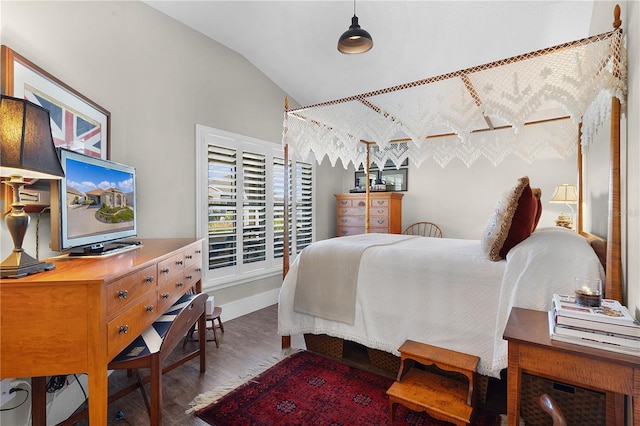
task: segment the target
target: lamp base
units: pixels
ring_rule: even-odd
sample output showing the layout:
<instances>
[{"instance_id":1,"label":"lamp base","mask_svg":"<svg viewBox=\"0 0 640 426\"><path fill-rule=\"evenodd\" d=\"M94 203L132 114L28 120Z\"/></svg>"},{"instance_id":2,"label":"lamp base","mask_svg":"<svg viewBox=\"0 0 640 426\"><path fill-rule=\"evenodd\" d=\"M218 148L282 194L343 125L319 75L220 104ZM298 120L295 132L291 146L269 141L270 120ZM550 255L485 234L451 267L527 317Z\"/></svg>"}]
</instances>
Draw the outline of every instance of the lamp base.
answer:
<instances>
[{"instance_id":1,"label":"lamp base","mask_svg":"<svg viewBox=\"0 0 640 426\"><path fill-rule=\"evenodd\" d=\"M36 273L55 269L55 266L49 262L42 262L35 259L23 251L14 251L10 255L5 258L0 266L0 278L19 278Z\"/></svg>"}]
</instances>

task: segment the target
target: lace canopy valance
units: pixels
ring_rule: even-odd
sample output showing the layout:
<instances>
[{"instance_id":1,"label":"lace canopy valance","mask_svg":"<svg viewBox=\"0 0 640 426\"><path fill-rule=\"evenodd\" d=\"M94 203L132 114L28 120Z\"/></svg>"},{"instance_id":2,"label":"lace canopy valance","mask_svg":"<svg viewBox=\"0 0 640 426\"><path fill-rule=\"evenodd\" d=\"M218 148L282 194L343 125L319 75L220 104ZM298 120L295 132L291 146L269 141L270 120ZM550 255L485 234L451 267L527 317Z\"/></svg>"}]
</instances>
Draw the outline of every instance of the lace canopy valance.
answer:
<instances>
[{"instance_id":1,"label":"lace canopy valance","mask_svg":"<svg viewBox=\"0 0 640 426\"><path fill-rule=\"evenodd\" d=\"M482 156L496 165L511 153L531 162L541 153L551 150L560 158L566 158L576 152L579 122L581 124L581 143L586 146L606 119L611 106L611 97L617 97L624 106L626 91L626 53L622 44L622 30L618 28L611 32L456 72L363 94L286 111L282 144L288 145L289 158L310 161L314 157L320 163L326 155L333 166L340 159L346 169L351 163L356 167L366 164L367 146L370 145L370 160L381 168L390 159L397 167L407 158L417 166L430 157L443 167L456 157L468 166Z\"/></svg>"}]
</instances>

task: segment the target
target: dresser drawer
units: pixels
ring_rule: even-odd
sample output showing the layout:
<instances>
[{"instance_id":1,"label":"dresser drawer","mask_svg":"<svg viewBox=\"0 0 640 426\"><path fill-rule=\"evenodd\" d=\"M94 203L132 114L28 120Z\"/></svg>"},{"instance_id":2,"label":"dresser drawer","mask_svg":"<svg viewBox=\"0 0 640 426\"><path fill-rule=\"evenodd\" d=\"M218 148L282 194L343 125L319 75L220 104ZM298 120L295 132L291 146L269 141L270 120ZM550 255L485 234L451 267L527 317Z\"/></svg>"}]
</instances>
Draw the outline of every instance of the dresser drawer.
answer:
<instances>
[{"instance_id":1,"label":"dresser drawer","mask_svg":"<svg viewBox=\"0 0 640 426\"><path fill-rule=\"evenodd\" d=\"M202 264L202 246L199 242L186 248L184 252L185 268L195 264Z\"/></svg>"},{"instance_id":2,"label":"dresser drawer","mask_svg":"<svg viewBox=\"0 0 640 426\"><path fill-rule=\"evenodd\" d=\"M339 216L337 220L338 224L338 226L359 226L364 227L365 225L365 220L366 220L365 216Z\"/></svg>"},{"instance_id":3,"label":"dresser drawer","mask_svg":"<svg viewBox=\"0 0 640 426\"><path fill-rule=\"evenodd\" d=\"M337 215L338 217L345 216L361 216L365 214L366 213L366 209L363 205L362 207L338 207L337 211Z\"/></svg>"},{"instance_id":4,"label":"dresser drawer","mask_svg":"<svg viewBox=\"0 0 640 426\"><path fill-rule=\"evenodd\" d=\"M114 357L132 341L137 337L148 327L153 323L158 316L157 292L151 290L147 295L141 298L126 310L107 323L108 360L110 360Z\"/></svg>"},{"instance_id":5,"label":"dresser drawer","mask_svg":"<svg viewBox=\"0 0 640 426\"><path fill-rule=\"evenodd\" d=\"M185 256L184 252L180 252L158 263L157 266L158 286L162 286L179 275L181 276L185 266Z\"/></svg>"},{"instance_id":6,"label":"dresser drawer","mask_svg":"<svg viewBox=\"0 0 640 426\"><path fill-rule=\"evenodd\" d=\"M112 318L128 307L132 303L140 296L150 291L155 290L156 282L156 266L153 265L117 280L112 282L107 285L107 317Z\"/></svg>"},{"instance_id":7,"label":"dresser drawer","mask_svg":"<svg viewBox=\"0 0 640 426\"><path fill-rule=\"evenodd\" d=\"M185 284L184 276L181 274L158 288L158 306L160 311L164 312L173 305L173 303L179 299L190 287Z\"/></svg>"},{"instance_id":8,"label":"dresser drawer","mask_svg":"<svg viewBox=\"0 0 640 426\"><path fill-rule=\"evenodd\" d=\"M370 209L370 216L379 216L388 217L389 215L389 208L387 207L373 207L373 205Z\"/></svg>"},{"instance_id":9,"label":"dresser drawer","mask_svg":"<svg viewBox=\"0 0 640 426\"><path fill-rule=\"evenodd\" d=\"M201 263L197 263L199 264L194 264L188 267L184 271L184 280L185 288L189 289L190 288L195 286L198 281L202 279L202 267Z\"/></svg>"},{"instance_id":10,"label":"dresser drawer","mask_svg":"<svg viewBox=\"0 0 640 426\"><path fill-rule=\"evenodd\" d=\"M389 207L390 203L388 198L383 198L385 199L371 199L370 202L371 207Z\"/></svg>"},{"instance_id":11,"label":"dresser drawer","mask_svg":"<svg viewBox=\"0 0 640 426\"><path fill-rule=\"evenodd\" d=\"M355 235L362 234L366 231L364 225L359 227L353 226L338 226L337 232L337 236L342 236Z\"/></svg>"}]
</instances>

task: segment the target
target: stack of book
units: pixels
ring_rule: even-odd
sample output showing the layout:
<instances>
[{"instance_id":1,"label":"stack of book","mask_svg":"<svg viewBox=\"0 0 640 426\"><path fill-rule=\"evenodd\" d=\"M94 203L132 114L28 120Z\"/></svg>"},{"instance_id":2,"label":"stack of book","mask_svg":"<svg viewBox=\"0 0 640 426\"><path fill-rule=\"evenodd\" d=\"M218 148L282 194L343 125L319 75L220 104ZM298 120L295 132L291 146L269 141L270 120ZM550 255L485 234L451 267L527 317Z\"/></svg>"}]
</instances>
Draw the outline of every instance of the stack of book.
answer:
<instances>
[{"instance_id":1,"label":"stack of book","mask_svg":"<svg viewBox=\"0 0 640 426\"><path fill-rule=\"evenodd\" d=\"M614 300L603 299L600 307L587 307L577 304L574 295L567 295L555 294L553 298L553 307L549 313L550 325L550 339L601 349L640 356L640 323L634 319L626 307Z\"/></svg>"}]
</instances>

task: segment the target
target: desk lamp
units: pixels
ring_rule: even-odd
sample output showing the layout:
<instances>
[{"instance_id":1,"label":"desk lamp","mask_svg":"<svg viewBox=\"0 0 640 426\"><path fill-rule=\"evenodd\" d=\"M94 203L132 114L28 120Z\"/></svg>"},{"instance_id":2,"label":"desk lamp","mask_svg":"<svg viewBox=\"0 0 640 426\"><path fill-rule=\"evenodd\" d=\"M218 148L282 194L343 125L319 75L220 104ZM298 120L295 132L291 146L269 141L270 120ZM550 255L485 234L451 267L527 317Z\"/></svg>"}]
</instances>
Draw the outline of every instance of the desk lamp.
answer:
<instances>
[{"instance_id":1,"label":"desk lamp","mask_svg":"<svg viewBox=\"0 0 640 426\"><path fill-rule=\"evenodd\" d=\"M572 229L573 225L574 211L570 204L575 204L577 201L576 185L568 184L562 184L557 186L553 195L550 201L552 203L564 203L571 209L571 217L567 217L562 211L556 220L556 225L565 227Z\"/></svg>"},{"instance_id":2,"label":"desk lamp","mask_svg":"<svg viewBox=\"0 0 640 426\"><path fill-rule=\"evenodd\" d=\"M0 176L9 177L4 183L13 189L13 202L11 206L11 212L7 214L5 220L14 245L12 252L0 263L0 278L17 278L43 271L55 269L52 263L38 261L24 251L22 245L30 220L29 216L24 210L25 205L21 201L20 191L27 182L23 178L40 179L59 179L65 176L54 146L50 124L50 115L48 110L26 100L7 96L0 94Z\"/></svg>"}]
</instances>

